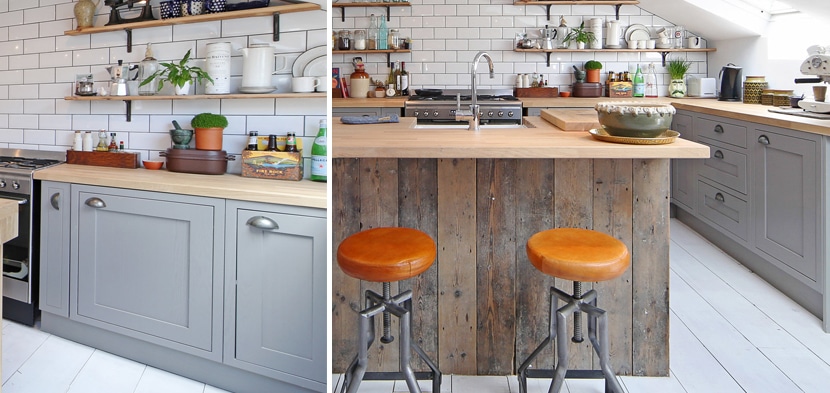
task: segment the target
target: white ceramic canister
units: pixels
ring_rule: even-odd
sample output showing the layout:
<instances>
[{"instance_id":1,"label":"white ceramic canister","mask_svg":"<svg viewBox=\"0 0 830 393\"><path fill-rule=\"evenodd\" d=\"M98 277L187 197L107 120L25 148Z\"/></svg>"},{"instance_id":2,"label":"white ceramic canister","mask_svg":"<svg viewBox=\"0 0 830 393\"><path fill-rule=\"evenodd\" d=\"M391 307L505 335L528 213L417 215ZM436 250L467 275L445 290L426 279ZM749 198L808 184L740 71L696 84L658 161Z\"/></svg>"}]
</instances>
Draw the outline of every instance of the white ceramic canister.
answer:
<instances>
[{"instance_id":1,"label":"white ceramic canister","mask_svg":"<svg viewBox=\"0 0 830 393\"><path fill-rule=\"evenodd\" d=\"M204 87L205 89L205 94L230 94L231 56L231 44L228 42L215 42L206 45L205 69L208 74L213 80L213 83L207 82Z\"/></svg>"}]
</instances>

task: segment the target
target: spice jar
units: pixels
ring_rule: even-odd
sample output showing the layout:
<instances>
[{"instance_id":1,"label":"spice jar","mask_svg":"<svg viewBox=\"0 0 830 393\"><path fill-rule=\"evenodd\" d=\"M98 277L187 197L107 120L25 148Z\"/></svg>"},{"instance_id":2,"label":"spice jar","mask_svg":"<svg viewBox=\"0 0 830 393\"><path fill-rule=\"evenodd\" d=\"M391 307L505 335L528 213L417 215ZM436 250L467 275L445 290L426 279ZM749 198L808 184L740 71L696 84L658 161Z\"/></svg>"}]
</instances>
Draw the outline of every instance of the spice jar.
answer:
<instances>
[{"instance_id":1,"label":"spice jar","mask_svg":"<svg viewBox=\"0 0 830 393\"><path fill-rule=\"evenodd\" d=\"M364 71L364 64L359 61L355 63L355 71L350 76L350 85L351 96L355 98L367 98L368 96L370 81L370 75Z\"/></svg>"},{"instance_id":2,"label":"spice jar","mask_svg":"<svg viewBox=\"0 0 830 393\"><path fill-rule=\"evenodd\" d=\"M390 29L388 34L387 41L388 49L401 49L402 47L400 40L399 29Z\"/></svg>"},{"instance_id":3,"label":"spice jar","mask_svg":"<svg viewBox=\"0 0 830 393\"><path fill-rule=\"evenodd\" d=\"M338 49L343 50L351 50L351 32L347 30L340 30L338 33Z\"/></svg>"},{"instance_id":4,"label":"spice jar","mask_svg":"<svg viewBox=\"0 0 830 393\"><path fill-rule=\"evenodd\" d=\"M367 47L366 32L363 30L355 30L353 40L353 46L355 50L365 50Z\"/></svg>"}]
</instances>

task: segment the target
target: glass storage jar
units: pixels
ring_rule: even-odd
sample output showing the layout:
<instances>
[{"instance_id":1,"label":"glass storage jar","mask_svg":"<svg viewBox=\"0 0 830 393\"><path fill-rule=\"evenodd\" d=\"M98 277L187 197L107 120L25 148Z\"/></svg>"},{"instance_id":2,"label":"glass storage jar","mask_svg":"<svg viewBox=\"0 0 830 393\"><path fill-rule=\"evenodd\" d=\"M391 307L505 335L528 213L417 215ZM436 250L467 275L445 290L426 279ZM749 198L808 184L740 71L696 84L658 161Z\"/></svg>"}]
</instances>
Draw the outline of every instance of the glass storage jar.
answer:
<instances>
[{"instance_id":1,"label":"glass storage jar","mask_svg":"<svg viewBox=\"0 0 830 393\"><path fill-rule=\"evenodd\" d=\"M352 38L351 36L351 32L347 30L340 30L338 33L338 50L351 50L351 42Z\"/></svg>"},{"instance_id":2,"label":"glass storage jar","mask_svg":"<svg viewBox=\"0 0 830 393\"><path fill-rule=\"evenodd\" d=\"M388 49L401 49L402 47L400 39L399 29L390 29L388 35Z\"/></svg>"},{"instance_id":3,"label":"glass storage jar","mask_svg":"<svg viewBox=\"0 0 830 393\"><path fill-rule=\"evenodd\" d=\"M355 50L363 50L367 49L366 31L362 30L355 30L354 32L353 39L352 43Z\"/></svg>"}]
</instances>

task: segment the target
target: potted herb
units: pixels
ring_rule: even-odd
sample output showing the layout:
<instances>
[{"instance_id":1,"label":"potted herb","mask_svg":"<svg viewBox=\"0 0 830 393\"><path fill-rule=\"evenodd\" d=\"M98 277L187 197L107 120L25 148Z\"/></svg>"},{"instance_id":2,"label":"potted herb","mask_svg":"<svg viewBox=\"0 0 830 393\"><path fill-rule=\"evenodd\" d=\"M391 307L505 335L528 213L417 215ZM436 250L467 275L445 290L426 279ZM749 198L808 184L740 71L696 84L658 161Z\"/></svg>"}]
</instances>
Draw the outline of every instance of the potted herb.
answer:
<instances>
[{"instance_id":1,"label":"potted herb","mask_svg":"<svg viewBox=\"0 0 830 393\"><path fill-rule=\"evenodd\" d=\"M584 67L586 71L586 82L591 83L600 83L600 70L602 69L602 65L599 61L593 60L585 62Z\"/></svg>"},{"instance_id":2,"label":"potted herb","mask_svg":"<svg viewBox=\"0 0 830 393\"><path fill-rule=\"evenodd\" d=\"M691 62L681 59L674 58L668 61L666 67L669 73L671 80L669 87L669 94L671 97L678 98L684 97L687 91L684 77L691 65Z\"/></svg>"},{"instance_id":3,"label":"potted herb","mask_svg":"<svg viewBox=\"0 0 830 393\"><path fill-rule=\"evenodd\" d=\"M195 116L191 121L191 125L194 129L195 141L195 147L199 150L222 150L222 145L223 131L228 125L228 121L226 117L222 115L209 113L202 113Z\"/></svg>"},{"instance_id":4,"label":"potted herb","mask_svg":"<svg viewBox=\"0 0 830 393\"><path fill-rule=\"evenodd\" d=\"M597 40L593 32L588 30L584 26L584 20L580 25L580 26L572 29L565 37L564 43L569 46L571 42L576 42L576 49L585 49L586 45L591 42Z\"/></svg>"},{"instance_id":5,"label":"potted herb","mask_svg":"<svg viewBox=\"0 0 830 393\"><path fill-rule=\"evenodd\" d=\"M191 83L195 78L200 85L205 79L213 83L213 79L204 70L197 66L191 66L187 64L190 59L191 50L188 50L184 57L177 63L172 62L168 63L163 62L159 63L162 68L149 76L149 77L141 82L139 86L143 86L149 83L156 78L159 78L158 90L162 90L165 80L174 86L176 95L188 95Z\"/></svg>"}]
</instances>

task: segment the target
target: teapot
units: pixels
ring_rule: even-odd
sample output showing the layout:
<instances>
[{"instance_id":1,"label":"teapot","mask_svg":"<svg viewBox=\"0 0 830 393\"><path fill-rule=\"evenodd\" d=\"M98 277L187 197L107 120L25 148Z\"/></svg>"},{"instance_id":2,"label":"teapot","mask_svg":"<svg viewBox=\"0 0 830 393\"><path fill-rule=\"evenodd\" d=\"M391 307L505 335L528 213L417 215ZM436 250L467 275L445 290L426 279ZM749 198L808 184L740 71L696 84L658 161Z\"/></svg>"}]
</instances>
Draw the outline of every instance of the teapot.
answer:
<instances>
[{"instance_id":1,"label":"teapot","mask_svg":"<svg viewBox=\"0 0 830 393\"><path fill-rule=\"evenodd\" d=\"M275 54L275 48L269 44L251 44L250 47L240 49L243 56L243 74L241 86L242 89L274 89L271 75L275 74L286 69L287 62L285 58L279 57ZM279 58L284 62L280 68L275 70L276 58Z\"/></svg>"}]
</instances>

